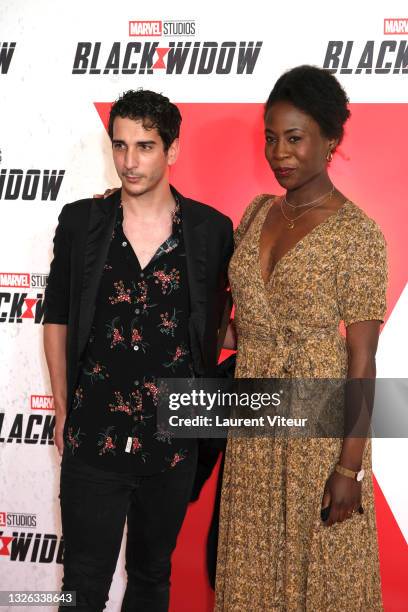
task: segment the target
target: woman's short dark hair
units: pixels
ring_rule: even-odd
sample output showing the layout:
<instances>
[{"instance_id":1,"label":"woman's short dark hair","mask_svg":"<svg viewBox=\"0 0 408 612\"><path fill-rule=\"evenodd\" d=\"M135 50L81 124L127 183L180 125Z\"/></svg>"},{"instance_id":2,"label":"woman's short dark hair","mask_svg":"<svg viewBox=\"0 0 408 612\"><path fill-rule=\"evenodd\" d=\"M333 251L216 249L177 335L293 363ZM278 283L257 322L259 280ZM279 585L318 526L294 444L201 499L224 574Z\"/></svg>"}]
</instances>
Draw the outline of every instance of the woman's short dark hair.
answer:
<instances>
[{"instance_id":1,"label":"woman's short dark hair","mask_svg":"<svg viewBox=\"0 0 408 612\"><path fill-rule=\"evenodd\" d=\"M273 104L279 101L288 101L296 107L309 115L317 122L320 127L322 134L328 138L334 138L341 142L344 134L344 125L350 115L348 108L348 99L344 90L336 78L326 70L308 65L301 65L286 72L276 82L265 105L265 115Z\"/></svg>"},{"instance_id":2,"label":"woman's short dark hair","mask_svg":"<svg viewBox=\"0 0 408 612\"><path fill-rule=\"evenodd\" d=\"M111 139L113 138L113 125L115 117L129 118L135 120L141 120L145 129L152 129L156 128L163 142L165 151L167 151L171 144L179 135L182 118L179 109L164 96L158 93L147 90L140 89L125 91L112 105L109 118L108 132Z\"/></svg>"}]
</instances>

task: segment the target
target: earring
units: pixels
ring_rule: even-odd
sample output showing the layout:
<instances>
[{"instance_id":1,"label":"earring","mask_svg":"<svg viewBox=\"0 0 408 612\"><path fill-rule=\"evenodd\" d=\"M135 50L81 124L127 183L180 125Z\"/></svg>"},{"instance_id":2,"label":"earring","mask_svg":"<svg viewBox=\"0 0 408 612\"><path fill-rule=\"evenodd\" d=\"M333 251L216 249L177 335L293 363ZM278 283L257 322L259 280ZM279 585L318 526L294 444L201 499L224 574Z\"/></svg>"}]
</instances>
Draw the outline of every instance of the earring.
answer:
<instances>
[{"instance_id":1,"label":"earring","mask_svg":"<svg viewBox=\"0 0 408 612\"><path fill-rule=\"evenodd\" d=\"M327 154L326 156L326 160L330 163L332 161L333 157L332 149L329 149Z\"/></svg>"}]
</instances>

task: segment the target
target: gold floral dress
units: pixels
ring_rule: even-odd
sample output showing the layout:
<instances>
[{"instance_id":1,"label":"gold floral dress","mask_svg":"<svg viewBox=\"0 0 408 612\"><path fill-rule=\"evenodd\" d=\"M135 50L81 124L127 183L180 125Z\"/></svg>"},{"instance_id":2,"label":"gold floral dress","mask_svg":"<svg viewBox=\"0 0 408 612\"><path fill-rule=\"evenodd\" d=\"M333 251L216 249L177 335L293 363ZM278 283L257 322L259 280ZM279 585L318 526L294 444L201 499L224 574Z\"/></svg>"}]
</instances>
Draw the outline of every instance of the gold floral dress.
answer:
<instances>
[{"instance_id":1,"label":"gold floral dress","mask_svg":"<svg viewBox=\"0 0 408 612\"><path fill-rule=\"evenodd\" d=\"M367 442L363 462L366 473L362 487L362 503L365 514L354 513L352 518L327 528L323 525L320 516L321 503L325 484L339 458L342 438L312 438L230 437L227 445L221 505L215 611L220 612L376 612L382 609L371 462L371 443ZM248 228L246 227L262 196L258 196L247 208L235 235L236 249L230 264L230 281L234 300L238 345L236 376L242 378L345 378L347 371L347 352L344 338L339 331L340 320L347 326L360 320L384 320L387 273L385 241L377 225L360 209L350 201L310 232L279 260L266 284L261 276L259 250L261 229L273 200L272 196L263 204Z\"/></svg>"}]
</instances>

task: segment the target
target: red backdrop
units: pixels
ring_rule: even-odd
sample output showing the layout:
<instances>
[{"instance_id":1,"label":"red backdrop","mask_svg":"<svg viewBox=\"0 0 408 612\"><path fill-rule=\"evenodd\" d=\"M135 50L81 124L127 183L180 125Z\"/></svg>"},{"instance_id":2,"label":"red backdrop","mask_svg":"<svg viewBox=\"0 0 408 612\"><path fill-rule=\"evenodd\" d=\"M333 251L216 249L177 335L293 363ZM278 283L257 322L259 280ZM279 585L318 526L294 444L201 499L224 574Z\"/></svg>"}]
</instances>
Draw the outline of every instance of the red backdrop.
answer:
<instances>
[{"instance_id":1,"label":"red backdrop","mask_svg":"<svg viewBox=\"0 0 408 612\"><path fill-rule=\"evenodd\" d=\"M279 188L263 156L262 104L178 104L183 116L180 159L172 170L171 180L183 194L214 206L231 217L236 225L247 203L258 193L281 193ZM332 164L331 175L336 186L378 222L384 233L388 244L389 262L388 317L395 305L407 281L406 196L408 189L408 174L406 170L405 144L408 140L407 104L351 104L351 116L343 143ZM171 603L171 612L209 612L212 608L213 596L205 574L205 543L214 497L216 473L203 489L200 500L191 506L179 537L173 565ZM379 487L375 481L377 517L384 604L386 612L400 612L408 610L408 550L405 540ZM95 103L96 108L106 128L111 103Z\"/></svg>"}]
</instances>

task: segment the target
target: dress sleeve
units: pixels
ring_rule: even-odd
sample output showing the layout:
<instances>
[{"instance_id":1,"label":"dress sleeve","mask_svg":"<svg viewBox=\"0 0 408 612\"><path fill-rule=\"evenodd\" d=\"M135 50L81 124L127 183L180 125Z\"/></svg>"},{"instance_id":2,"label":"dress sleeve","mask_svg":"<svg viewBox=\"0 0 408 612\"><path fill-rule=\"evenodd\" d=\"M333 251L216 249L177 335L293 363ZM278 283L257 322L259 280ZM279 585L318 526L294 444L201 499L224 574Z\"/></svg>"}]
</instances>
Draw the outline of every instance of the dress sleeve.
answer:
<instances>
[{"instance_id":1,"label":"dress sleeve","mask_svg":"<svg viewBox=\"0 0 408 612\"><path fill-rule=\"evenodd\" d=\"M248 228L248 224L253 221L253 216L254 212L262 199L271 198L274 196L268 196L268 194L260 194L254 198L245 210L241 219L237 227L234 232L234 243L236 248L245 234Z\"/></svg>"},{"instance_id":2,"label":"dress sleeve","mask_svg":"<svg viewBox=\"0 0 408 612\"><path fill-rule=\"evenodd\" d=\"M341 254L337 274L337 291L340 315L346 327L355 322L370 320L377 320L384 321L386 309L386 294L388 274L387 265L387 252L385 238L377 225L372 219L362 222L357 231L348 236L348 245Z\"/></svg>"}]
</instances>

